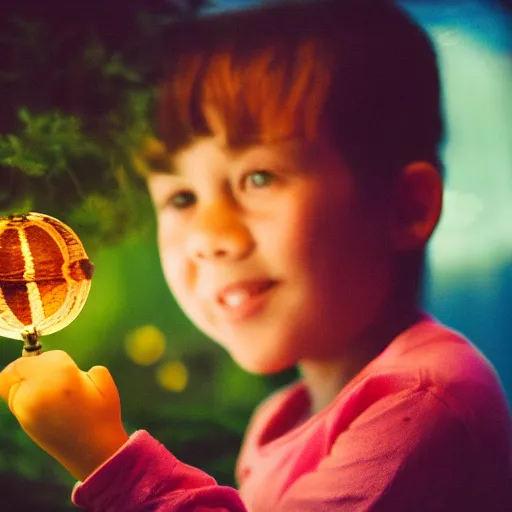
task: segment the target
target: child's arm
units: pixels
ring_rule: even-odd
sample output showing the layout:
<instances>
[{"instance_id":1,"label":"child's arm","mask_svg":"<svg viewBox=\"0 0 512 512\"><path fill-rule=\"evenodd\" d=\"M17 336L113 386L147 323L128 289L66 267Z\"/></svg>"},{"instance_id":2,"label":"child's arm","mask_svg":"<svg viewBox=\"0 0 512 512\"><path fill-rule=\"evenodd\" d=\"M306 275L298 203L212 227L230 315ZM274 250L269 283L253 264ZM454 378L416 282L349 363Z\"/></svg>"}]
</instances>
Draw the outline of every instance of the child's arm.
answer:
<instances>
[{"instance_id":1,"label":"child's arm","mask_svg":"<svg viewBox=\"0 0 512 512\"><path fill-rule=\"evenodd\" d=\"M245 509L235 489L218 487L214 480L200 471L179 462L162 446L143 431L129 438L122 425L118 391L107 369L103 367L95 367L84 373L65 352L51 351L36 357L18 359L6 367L0 374L0 396L8 402L9 407L29 436L79 480L84 481L99 468L96 474L75 491L75 502L92 512L141 512L145 511L164 512L191 510L241 512Z\"/></svg>"},{"instance_id":2,"label":"child's arm","mask_svg":"<svg viewBox=\"0 0 512 512\"><path fill-rule=\"evenodd\" d=\"M236 490L232 488L219 486L212 477L197 469L180 462L161 444L144 431L137 431L117 454L105 464L84 483L76 487L73 494L74 503L90 511L107 512L124 512L129 510L135 512L171 512L175 511L228 512L244 512L245 508Z\"/></svg>"}]
</instances>

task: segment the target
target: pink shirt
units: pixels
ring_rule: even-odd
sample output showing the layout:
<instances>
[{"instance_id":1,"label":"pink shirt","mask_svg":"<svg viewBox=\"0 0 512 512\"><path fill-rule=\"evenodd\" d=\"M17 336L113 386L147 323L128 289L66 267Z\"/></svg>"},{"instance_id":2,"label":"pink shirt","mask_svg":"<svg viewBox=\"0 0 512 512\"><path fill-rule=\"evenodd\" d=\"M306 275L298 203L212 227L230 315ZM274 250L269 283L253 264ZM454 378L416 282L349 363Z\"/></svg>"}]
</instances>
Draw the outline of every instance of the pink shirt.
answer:
<instances>
[{"instance_id":1,"label":"pink shirt","mask_svg":"<svg viewBox=\"0 0 512 512\"><path fill-rule=\"evenodd\" d=\"M305 387L298 383L271 396L257 411L248 430L237 466L239 490L218 486L213 479L199 470L183 464L143 430L135 433L124 447L74 491L73 498L77 505L94 512L204 511L299 512L364 511L512 511L512 422L499 381L490 364L467 340L430 319L425 319L403 333L343 389L329 406L299 426L293 426L306 412L309 405Z\"/></svg>"}]
</instances>

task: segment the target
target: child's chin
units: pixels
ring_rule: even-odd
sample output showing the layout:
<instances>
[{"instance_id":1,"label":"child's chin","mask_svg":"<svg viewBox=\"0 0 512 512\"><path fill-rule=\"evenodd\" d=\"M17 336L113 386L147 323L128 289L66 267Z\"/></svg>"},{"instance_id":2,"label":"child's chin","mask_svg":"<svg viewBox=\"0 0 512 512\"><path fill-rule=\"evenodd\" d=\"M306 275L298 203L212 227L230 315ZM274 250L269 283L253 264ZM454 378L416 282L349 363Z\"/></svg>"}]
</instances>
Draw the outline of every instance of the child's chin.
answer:
<instances>
[{"instance_id":1,"label":"child's chin","mask_svg":"<svg viewBox=\"0 0 512 512\"><path fill-rule=\"evenodd\" d=\"M244 370L249 373L257 375L270 375L278 373L288 369L292 367L292 364L287 365L272 358L273 357L256 359L256 358L239 357L235 354L231 354L232 357L237 364L239 366Z\"/></svg>"}]
</instances>

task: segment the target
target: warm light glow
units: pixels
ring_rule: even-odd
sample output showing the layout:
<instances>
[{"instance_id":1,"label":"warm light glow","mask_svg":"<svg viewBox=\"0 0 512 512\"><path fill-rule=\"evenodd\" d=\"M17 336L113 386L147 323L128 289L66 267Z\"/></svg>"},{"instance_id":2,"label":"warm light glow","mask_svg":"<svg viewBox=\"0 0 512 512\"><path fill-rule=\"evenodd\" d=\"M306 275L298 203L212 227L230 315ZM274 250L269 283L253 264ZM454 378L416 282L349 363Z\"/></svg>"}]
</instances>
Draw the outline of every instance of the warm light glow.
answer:
<instances>
[{"instance_id":1,"label":"warm light glow","mask_svg":"<svg viewBox=\"0 0 512 512\"><path fill-rule=\"evenodd\" d=\"M156 327L152 325L148 325L137 328L128 334L125 341L125 347L128 357L137 364L144 366L149 366L159 361L165 353L166 341L164 334Z\"/></svg>"},{"instance_id":2,"label":"warm light glow","mask_svg":"<svg viewBox=\"0 0 512 512\"><path fill-rule=\"evenodd\" d=\"M160 366L157 371L156 377L161 387L169 391L180 392L184 390L188 383L188 371L185 365L180 361L176 360L174 361L169 361Z\"/></svg>"}]
</instances>

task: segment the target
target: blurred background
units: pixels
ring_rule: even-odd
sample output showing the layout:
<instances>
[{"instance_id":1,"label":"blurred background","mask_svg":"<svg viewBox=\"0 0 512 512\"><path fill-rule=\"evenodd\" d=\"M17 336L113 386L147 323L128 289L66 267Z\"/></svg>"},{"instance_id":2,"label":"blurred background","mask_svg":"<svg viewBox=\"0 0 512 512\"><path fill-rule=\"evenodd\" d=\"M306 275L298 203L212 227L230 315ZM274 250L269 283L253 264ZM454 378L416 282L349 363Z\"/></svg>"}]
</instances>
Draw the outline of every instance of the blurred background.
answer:
<instances>
[{"instance_id":1,"label":"blurred background","mask_svg":"<svg viewBox=\"0 0 512 512\"><path fill-rule=\"evenodd\" d=\"M184 461L202 468L223 484L232 485L234 462L245 426L255 405L273 389L295 378L294 371L268 378L251 376L238 369L223 351L197 331L179 310L163 283L154 237L154 221L142 182L131 164L131 152L151 130L151 107L162 34L172 19L226 9L238 9L258 3L229 0L206 3L199 0L102 2L93 0L81 6L20 0L15 4L4 3L0 10L0 214L34 210L54 215L71 225L81 237L96 268L89 300L79 318L66 329L43 340L45 349L65 349L84 370L98 363L109 367L119 387L127 430L147 429ZM431 245L424 304L435 316L467 335L495 365L512 402L512 49L512 11L506 0L408 0L401 3L431 33L439 52L444 89L447 135L444 153L447 170L445 209L440 226ZM5 512L29 510L50 511L73 510L68 496L74 481L25 435L2 402L0 406L0 509ZM0 338L0 362L1 368L20 355L21 343Z\"/></svg>"}]
</instances>

